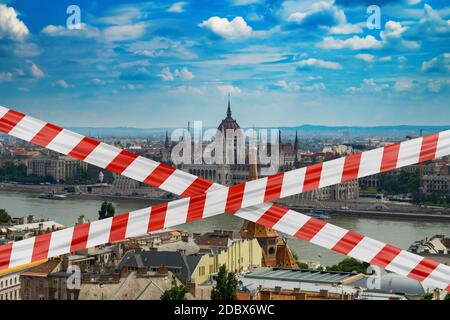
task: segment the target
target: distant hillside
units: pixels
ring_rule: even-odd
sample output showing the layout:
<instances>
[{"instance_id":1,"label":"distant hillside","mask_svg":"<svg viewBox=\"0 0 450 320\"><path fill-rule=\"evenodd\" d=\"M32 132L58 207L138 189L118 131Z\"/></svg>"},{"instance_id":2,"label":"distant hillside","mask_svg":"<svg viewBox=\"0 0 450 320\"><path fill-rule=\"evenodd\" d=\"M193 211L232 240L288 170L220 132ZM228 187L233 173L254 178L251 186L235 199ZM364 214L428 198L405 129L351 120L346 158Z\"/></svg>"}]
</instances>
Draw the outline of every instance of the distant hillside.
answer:
<instances>
[{"instance_id":1,"label":"distant hillside","mask_svg":"<svg viewBox=\"0 0 450 320\"><path fill-rule=\"evenodd\" d=\"M361 127L355 126L332 126L310 125L307 124L295 127L275 127L267 129L281 129L282 135L289 136L294 135L297 130L300 137L327 136L333 136L337 137L347 135L351 137L368 137L373 136L382 137L403 138L406 136L418 136L421 128L424 135L450 129L450 125L444 126L430 126L410 125L388 126ZM175 128L144 128L122 127L103 128L93 127L73 127L69 129L81 134L96 137L129 137L133 138L138 137L160 137L164 136L166 131L171 132Z\"/></svg>"}]
</instances>

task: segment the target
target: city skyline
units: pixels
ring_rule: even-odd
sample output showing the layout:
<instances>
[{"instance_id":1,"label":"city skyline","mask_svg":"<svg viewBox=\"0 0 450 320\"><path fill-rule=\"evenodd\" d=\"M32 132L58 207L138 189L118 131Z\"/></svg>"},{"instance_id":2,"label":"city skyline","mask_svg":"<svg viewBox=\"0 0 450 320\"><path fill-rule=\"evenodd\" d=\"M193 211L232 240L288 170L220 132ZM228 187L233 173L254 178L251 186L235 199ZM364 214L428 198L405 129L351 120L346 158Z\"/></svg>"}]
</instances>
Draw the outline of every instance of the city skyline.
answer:
<instances>
[{"instance_id":1,"label":"city skyline","mask_svg":"<svg viewBox=\"0 0 450 320\"><path fill-rule=\"evenodd\" d=\"M232 94L233 113L243 127L260 126L293 126L305 124L364 126L410 124L447 125L450 114L446 99L448 92L450 13L450 7L438 1L372 1L380 6L381 20L380 29L367 29L367 0L354 4L348 1L274 1L250 0L208 1L208 7L201 1L162 2L136 1L116 1L105 3L86 1L77 1L81 11L81 30L69 30L66 26L68 1L36 3L15 0L0 2L0 17L9 18L3 25L0 34L0 82L1 104L67 126L184 127L187 119L203 121L206 126L213 126L223 115L227 92Z\"/></svg>"}]
</instances>

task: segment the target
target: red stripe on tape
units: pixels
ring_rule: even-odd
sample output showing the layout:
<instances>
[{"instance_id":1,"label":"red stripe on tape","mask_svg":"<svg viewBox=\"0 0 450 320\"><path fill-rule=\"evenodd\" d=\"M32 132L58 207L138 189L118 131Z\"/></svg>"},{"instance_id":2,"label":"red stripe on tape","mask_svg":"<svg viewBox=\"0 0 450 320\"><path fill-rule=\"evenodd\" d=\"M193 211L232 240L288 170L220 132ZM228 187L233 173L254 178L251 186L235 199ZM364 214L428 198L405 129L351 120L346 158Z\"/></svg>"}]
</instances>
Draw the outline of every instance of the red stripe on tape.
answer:
<instances>
[{"instance_id":1,"label":"red stripe on tape","mask_svg":"<svg viewBox=\"0 0 450 320\"><path fill-rule=\"evenodd\" d=\"M68 155L69 156L79 160L84 160L100 143L101 142L88 137L84 137L78 144Z\"/></svg>"},{"instance_id":2,"label":"red stripe on tape","mask_svg":"<svg viewBox=\"0 0 450 320\"><path fill-rule=\"evenodd\" d=\"M12 243L11 243L4 245L0 246L0 271L6 269L8 269L10 263L12 248Z\"/></svg>"},{"instance_id":3,"label":"red stripe on tape","mask_svg":"<svg viewBox=\"0 0 450 320\"><path fill-rule=\"evenodd\" d=\"M274 200L279 199L280 197L283 182L284 174L285 173L279 173L275 175L273 175L268 177L265 194L264 198L264 202L268 202Z\"/></svg>"},{"instance_id":4,"label":"red stripe on tape","mask_svg":"<svg viewBox=\"0 0 450 320\"><path fill-rule=\"evenodd\" d=\"M325 221L313 218L310 218L297 232L295 235L297 237L304 240L309 241L327 224Z\"/></svg>"},{"instance_id":5,"label":"red stripe on tape","mask_svg":"<svg viewBox=\"0 0 450 320\"><path fill-rule=\"evenodd\" d=\"M84 224L76 225L74 228L71 245L71 247L70 251L73 252L82 250L86 249L89 234L90 226L90 225L91 224L88 223Z\"/></svg>"},{"instance_id":6,"label":"red stripe on tape","mask_svg":"<svg viewBox=\"0 0 450 320\"><path fill-rule=\"evenodd\" d=\"M424 258L417 265L408 275L408 277L421 281L425 280L431 273L433 271L438 267L439 263L436 262L432 260Z\"/></svg>"},{"instance_id":7,"label":"red stripe on tape","mask_svg":"<svg viewBox=\"0 0 450 320\"><path fill-rule=\"evenodd\" d=\"M165 221L168 204L167 203L163 203L163 204L156 205L151 208L150 221L149 220L148 230L149 232L159 230L164 228Z\"/></svg>"},{"instance_id":8,"label":"red stripe on tape","mask_svg":"<svg viewBox=\"0 0 450 320\"><path fill-rule=\"evenodd\" d=\"M137 155L125 150L122 150L115 158L105 169L113 172L117 174L120 174L139 156Z\"/></svg>"},{"instance_id":9,"label":"red stripe on tape","mask_svg":"<svg viewBox=\"0 0 450 320\"><path fill-rule=\"evenodd\" d=\"M13 110L9 110L0 120L0 132L7 133L9 133L25 116L25 114Z\"/></svg>"},{"instance_id":10,"label":"red stripe on tape","mask_svg":"<svg viewBox=\"0 0 450 320\"><path fill-rule=\"evenodd\" d=\"M204 193L190 199L188 211L186 222L188 223L192 221L199 220L203 217L204 208L206 199L206 193Z\"/></svg>"},{"instance_id":11,"label":"red stripe on tape","mask_svg":"<svg viewBox=\"0 0 450 320\"><path fill-rule=\"evenodd\" d=\"M242 206L242 202L245 188L245 184L241 183L230 187L228 189L227 201L226 203L225 212L230 213L234 213L239 210Z\"/></svg>"},{"instance_id":12,"label":"red stripe on tape","mask_svg":"<svg viewBox=\"0 0 450 320\"><path fill-rule=\"evenodd\" d=\"M303 192L305 192L319 188L321 175L323 165L322 163L318 163L307 167L306 170L304 182Z\"/></svg>"},{"instance_id":13,"label":"red stripe on tape","mask_svg":"<svg viewBox=\"0 0 450 320\"><path fill-rule=\"evenodd\" d=\"M167 179L176 169L171 167L164 164L159 164L145 180L144 183L151 185L155 187L160 187Z\"/></svg>"},{"instance_id":14,"label":"red stripe on tape","mask_svg":"<svg viewBox=\"0 0 450 320\"><path fill-rule=\"evenodd\" d=\"M369 263L374 264L383 268L384 268L391 263L394 258L401 252L401 249L395 247L388 244L386 244L380 251Z\"/></svg>"},{"instance_id":15,"label":"red stripe on tape","mask_svg":"<svg viewBox=\"0 0 450 320\"><path fill-rule=\"evenodd\" d=\"M129 213L124 213L126 214L122 214L113 217L112 221L110 234L109 241L110 242L120 241L125 239L126 231L128 223Z\"/></svg>"},{"instance_id":16,"label":"red stripe on tape","mask_svg":"<svg viewBox=\"0 0 450 320\"><path fill-rule=\"evenodd\" d=\"M52 233L48 233L46 234L40 235L36 237L34 244L33 253L31 262L33 262L41 260L48 258L48 254Z\"/></svg>"},{"instance_id":17,"label":"red stripe on tape","mask_svg":"<svg viewBox=\"0 0 450 320\"><path fill-rule=\"evenodd\" d=\"M332 249L333 251L346 255L356 246L357 246L360 241L364 238L364 236L358 233L352 231L348 231L336 244Z\"/></svg>"},{"instance_id":18,"label":"red stripe on tape","mask_svg":"<svg viewBox=\"0 0 450 320\"><path fill-rule=\"evenodd\" d=\"M434 134L423 137L421 148L420 156L419 158L419 162L424 162L426 161L435 159L436 150L439 137L439 134Z\"/></svg>"},{"instance_id":19,"label":"red stripe on tape","mask_svg":"<svg viewBox=\"0 0 450 320\"><path fill-rule=\"evenodd\" d=\"M380 172L384 172L396 169L397 165L398 158L400 146L401 145L397 143L384 147L382 160L380 170Z\"/></svg>"},{"instance_id":20,"label":"red stripe on tape","mask_svg":"<svg viewBox=\"0 0 450 320\"><path fill-rule=\"evenodd\" d=\"M343 173L341 182L344 182L357 179L359 170L362 153L358 152L345 158Z\"/></svg>"},{"instance_id":21,"label":"red stripe on tape","mask_svg":"<svg viewBox=\"0 0 450 320\"><path fill-rule=\"evenodd\" d=\"M273 227L286 213L289 209L274 204L258 219L259 220L255 223L263 225L267 227Z\"/></svg>"},{"instance_id":22,"label":"red stripe on tape","mask_svg":"<svg viewBox=\"0 0 450 320\"><path fill-rule=\"evenodd\" d=\"M213 183L212 182L199 177L194 180L194 182L180 195L183 197L190 197L204 193L208 190Z\"/></svg>"},{"instance_id":23,"label":"red stripe on tape","mask_svg":"<svg viewBox=\"0 0 450 320\"><path fill-rule=\"evenodd\" d=\"M48 123L33 137L33 139L29 142L36 144L40 146L45 147L64 129L58 126Z\"/></svg>"}]
</instances>

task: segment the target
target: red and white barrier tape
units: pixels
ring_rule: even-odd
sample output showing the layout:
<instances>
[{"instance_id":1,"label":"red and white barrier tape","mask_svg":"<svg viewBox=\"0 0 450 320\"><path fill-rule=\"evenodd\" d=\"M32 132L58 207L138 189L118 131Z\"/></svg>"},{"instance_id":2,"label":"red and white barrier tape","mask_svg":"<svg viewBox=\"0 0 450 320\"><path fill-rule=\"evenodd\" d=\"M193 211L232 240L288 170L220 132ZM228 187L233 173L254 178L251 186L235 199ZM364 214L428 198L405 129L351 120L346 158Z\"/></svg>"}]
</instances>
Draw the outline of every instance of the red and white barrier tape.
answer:
<instances>
[{"instance_id":1,"label":"red and white barrier tape","mask_svg":"<svg viewBox=\"0 0 450 320\"><path fill-rule=\"evenodd\" d=\"M200 219L225 212L236 212L237 216L265 225L316 244L418 280L435 287L450 290L450 267L444 265L333 225L275 205L260 203L390 170L423 161L430 160L450 154L450 130L432 135L326 162L225 188L206 180L72 132L0 106L0 131L143 182L183 196L195 196L120 215L113 218L74 227L0 247L0 270L110 242Z\"/></svg>"}]
</instances>

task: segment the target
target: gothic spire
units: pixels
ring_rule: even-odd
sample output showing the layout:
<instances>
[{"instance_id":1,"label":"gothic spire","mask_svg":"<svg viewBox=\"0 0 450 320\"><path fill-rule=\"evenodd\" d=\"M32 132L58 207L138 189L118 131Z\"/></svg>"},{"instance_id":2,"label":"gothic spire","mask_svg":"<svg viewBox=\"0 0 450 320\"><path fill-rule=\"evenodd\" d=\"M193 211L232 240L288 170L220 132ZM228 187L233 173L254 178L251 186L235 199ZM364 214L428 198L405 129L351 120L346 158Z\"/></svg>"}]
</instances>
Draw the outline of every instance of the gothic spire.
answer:
<instances>
[{"instance_id":1,"label":"gothic spire","mask_svg":"<svg viewBox=\"0 0 450 320\"><path fill-rule=\"evenodd\" d=\"M230 97L230 93L228 93L228 102L227 117L229 117L229 119L232 115L231 106Z\"/></svg>"}]
</instances>

